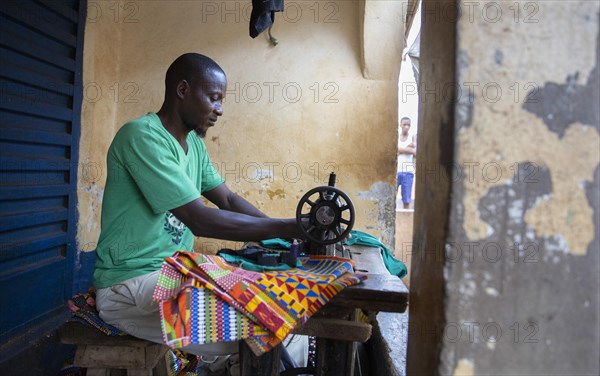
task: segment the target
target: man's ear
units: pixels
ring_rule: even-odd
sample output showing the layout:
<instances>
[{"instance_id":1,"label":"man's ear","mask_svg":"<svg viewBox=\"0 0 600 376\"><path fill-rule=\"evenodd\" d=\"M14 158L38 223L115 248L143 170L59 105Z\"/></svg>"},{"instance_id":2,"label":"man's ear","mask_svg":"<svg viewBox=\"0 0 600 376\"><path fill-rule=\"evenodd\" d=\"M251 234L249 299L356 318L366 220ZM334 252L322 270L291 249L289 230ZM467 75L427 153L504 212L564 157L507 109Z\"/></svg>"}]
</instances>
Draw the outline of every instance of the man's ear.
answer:
<instances>
[{"instance_id":1,"label":"man's ear","mask_svg":"<svg viewBox=\"0 0 600 376\"><path fill-rule=\"evenodd\" d=\"M187 80L180 80L176 88L176 93L178 97L178 98L183 99L188 93L190 89L189 82L188 84Z\"/></svg>"}]
</instances>

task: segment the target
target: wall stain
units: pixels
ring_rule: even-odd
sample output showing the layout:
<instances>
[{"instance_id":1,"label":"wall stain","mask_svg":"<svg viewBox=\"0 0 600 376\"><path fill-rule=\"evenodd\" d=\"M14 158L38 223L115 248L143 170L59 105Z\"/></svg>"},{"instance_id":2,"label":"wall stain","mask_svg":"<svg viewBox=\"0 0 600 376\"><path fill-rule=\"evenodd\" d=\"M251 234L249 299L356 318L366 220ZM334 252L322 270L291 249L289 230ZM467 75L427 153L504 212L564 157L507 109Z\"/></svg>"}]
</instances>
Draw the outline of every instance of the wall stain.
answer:
<instances>
[{"instance_id":1,"label":"wall stain","mask_svg":"<svg viewBox=\"0 0 600 376\"><path fill-rule=\"evenodd\" d=\"M486 135L481 134L487 121L500 121L511 111L513 104L508 96L492 106L481 104L473 108L473 120L468 117L465 109L457 105L458 134L463 156L458 158L459 164L478 163L479 170L463 175L464 188L464 228L468 237L474 240L488 237L494 228L484 221L478 210L478 202L491 189L510 180L518 179L524 176L515 176L516 168L529 163L530 170L525 172L525 177L535 177L539 169L549 169L552 191L536 200L534 205L526 209L525 221L541 237L553 237L560 234L562 248L573 254L582 255L586 253L595 237L595 228L598 224L584 188L594 179L594 173L599 161L598 145L600 141L600 93L598 63L600 52L600 34L596 41L596 59L584 86L577 81L586 74L581 71L573 70L562 84L547 81L543 87L537 86L530 90L516 113L513 131L522 137L517 137L495 128L485 128ZM491 179L485 176L485 166L498 164L502 180Z\"/></svg>"},{"instance_id":2,"label":"wall stain","mask_svg":"<svg viewBox=\"0 0 600 376\"><path fill-rule=\"evenodd\" d=\"M600 132L600 95L600 87L598 65L598 60L600 56L600 32L597 39L596 54L596 64L592 70L585 85L578 85L579 71L567 76L565 83L560 84L548 81L541 89L536 87L528 93L523 108L539 117L546 125L550 131L554 132L562 138L570 124L579 123L592 126Z\"/></svg>"},{"instance_id":3,"label":"wall stain","mask_svg":"<svg viewBox=\"0 0 600 376\"><path fill-rule=\"evenodd\" d=\"M358 197L359 199L376 201L377 207L377 213L369 213L376 215L377 221L377 226L367 226L368 229L379 230L382 234L382 242L387 245L394 244L395 226L395 200L396 194L394 187L388 183L380 182L376 182L371 186L369 191L358 192Z\"/></svg>"},{"instance_id":4,"label":"wall stain","mask_svg":"<svg viewBox=\"0 0 600 376\"><path fill-rule=\"evenodd\" d=\"M284 190L282 189L271 190L267 189L266 191L268 196L272 200L275 198L285 198L286 194Z\"/></svg>"},{"instance_id":5,"label":"wall stain","mask_svg":"<svg viewBox=\"0 0 600 376\"><path fill-rule=\"evenodd\" d=\"M488 223L493 230L491 235L486 240L496 243L517 244L538 244L543 240L536 236L536 231L528 226L525 219L527 211L553 192L549 169L540 168L536 174L536 179L511 182L490 188L486 195L481 198L478 205L478 209L481 219ZM546 239L547 242L553 242L553 246L548 247L545 251L557 250L561 253L566 253L560 246L562 241L556 237ZM527 169L525 164L521 164L519 174L523 177Z\"/></svg>"},{"instance_id":6,"label":"wall stain","mask_svg":"<svg viewBox=\"0 0 600 376\"><path fill-rule=\"evenodd\" d=\"M494 53L494 60L497 65L502 65L504 56L503 52L500 50L496 50Z\"/></svg>"},{"instance_id":7,"label":"wall stain","mask_svg":"<svg viewBox=\"0 0 600 376\"><path fill-rule=\"evenodd\" d=\"M490 188L486 194L479 200L477 208L481 217L492 229L490 235L477 241L470 241L466 236L461 225L463 216L461 202L454 202L452 214L458 218L452 229L454 242L447 244L445 253L447 281L449 322L481 322L482 318L487 318L489 328L503 322L524 323L537 331L530 339L552 343L566 350L572 344L561 341L568 336L583 337L598 330L598 311L589 307L597 307L598 301L597 286L600 275L598 226L586 253L578 254L569 251L567 242L560 232L549 235L541 234L538 228L525 219L528 212L550 197L555 189L550 168L539 168L533 180L510 180ZM502 369L506 365L484 363L491 350L505 355L514 349L514 344L505 340L496 341L493 346L472 346L472 342L460 340L455 353L467 355L478 364L486 364L492 369ZM586 183L585 189L594 212L596 224L600 215L600 166L595 169L593 182ZM565 326L552 323L559 317L567 317L576 311L578 325ZM550 352L539 353L539 362L552 363L554 354ZM584 362L579 369L590 369L592 362ZM519 176L525 176L527 169L525 163L519 172ZM514 362L528 362L523 357ZM555 299L558 294L562 297L559 302ZM512 370L509 365L504 370Z\"/></svg>"},{"instance_id":8,"label":"wall stain","mask_svg":"<svg viewBox=\"0 0 600 376\"><path fill-rule=\"evenodd\" d=\"M91 196L88 202L86 214L93 218L98 218L100 212L103 199L104 189L92 182L91 184L85 185L79 188L80 194L83 198L84 194ZM97 230L99 221L87 221L85 224L86 233L90 233ZM78 205L78 210L81 212L85 211L82 205L83 200L80 199L80 203ZM80 230L83 229L84 223L79 222L78 226ZM84 239L82 237L78 236L78 241L82 241Z\"/></svg>"},{"instance_id":9,"label":"wall stain","mask_svg":"<svg viewBox=\"0 0 600 376\"><path fill-rule=\"evenodd\" d=\"M523 105L524 109L534 114L544 122L550 131L558 134L560 138L564 137L566 129L572 124L579 123L592 126L599 130L600 119L598 103L600 103L598 75L596 65L585 86L578 84L579 72L574 73L566 78L565 83L559 83L548 82L541 88L536 87L529 92Z\"/></svg>"}]
</instances>

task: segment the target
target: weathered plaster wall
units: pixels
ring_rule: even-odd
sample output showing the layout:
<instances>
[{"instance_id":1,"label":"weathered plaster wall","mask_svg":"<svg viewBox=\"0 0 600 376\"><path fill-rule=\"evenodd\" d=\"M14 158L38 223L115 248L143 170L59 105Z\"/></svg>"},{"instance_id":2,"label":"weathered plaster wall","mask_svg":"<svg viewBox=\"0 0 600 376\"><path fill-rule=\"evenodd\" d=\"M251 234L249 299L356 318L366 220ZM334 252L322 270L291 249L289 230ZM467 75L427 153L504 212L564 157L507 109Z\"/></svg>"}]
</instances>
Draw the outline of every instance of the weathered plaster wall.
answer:
<instances>
[{"instance_id":1,"label":"weathered plaster wall","mask_svg":"<svg viewBox=\"0 0 600 376\"><path fill-rule=\"evenodd\" d=\"M454 182L450 236L447 245L446 327L450 329L444 337L441 372L449 375L470 364L472 373L520 374L597 374L599 369L600 338L598 287L599 282L599 187L600 137L598 51L600 6L598 2L571 1L567 2L493 3L495 10L485 4L473 10L473 18L462 17L458 23L457 82L471 83L471 97L464 91L456 106L456 167L462 168L464 175ZM458 328L462 329L462 338L455 336Z\"/></svg>"},{"instance_id":2,"label":"weathered plaster wall","mask_svg":"<svg viewBox=\"0 0 600 376\"><path fill-rule=\"evenodd\" d=\"M105 156L116 129L115 119L119 108L125 101L121 94L119 79L120 38L121 32L119 14L114 10L117 3L100 1L96 2L89 1L88 6L84 44L82 120L80 143L80 165L82 166L78 183L78 204L79 218L77 234L78 247L84 251L94 251L99 236L101 205L106 177L106 167Z\"/></svg>"},{"instance_id":3,"label":"weathered plaster wall","mask_svg":"<svg viewBox=\"0 0 600 376\"><path fill-rule=\"evenodd\" d=\"M570 1L566 2L458 2L462 16L456 21L456 48L445 52L455 59L456 69L439 82L451 82L450 93L455 91L453 133L444 143L455 142L451 168L442 176L450 185L450 214L441 213L436 225L448 226L432 254L437 260L428 264L414 254L410 319L423 327L428 314L423 308L424 286L415 293L415 286L424 283L432 293L425 300L433 303L432 333L422 331L409 339L409 373L423 370L417 350L433 352L427 374L598 374L600 370L599 305L598 295L600 252L600 187L599 30L599 2ZM453 23L452 2L431 4L433 11L422 14L425 29L441 29L441 25ZM431 68L425 73L424 82L436 77L436 62L428 62L424 52L438 45L423 32L422 65ZM431 205L417 207L416 218L439 210ZM418 275L418 263L430 266L432 275ZM419 226L416 219L422 237L431 232L431 226ZM417 198L422 197L427 187L417 186ZM437 342L426 346L427 335ZM438 89L443 99L445 91L443 83ZM426 101L424 112L434 111ZM431 124L427 122L419 126L421 132ZM443 321L438 315L441 308Z\"/></svg>"},{"instance_id":4,"label":"weathered plaster wall","mask_svg":"<svg viewBox=\"0 0 600 376\"><path fill-rule=\"evenodd\" d=\"M366 78L382 80L398 80L400 64L390 64L391 60L395 62L402 53L404 47L404 22L399 24L398 20L406 21L409 10L409 1L377 1L361 0L361 7L362 15L361 30L363 74Z\"/></svg>"},{"instance_id":5,"label":"weathered plaster wall","mask_svg":"<svg viewBox=\"0 0 600 376\"><path fill-rule=\"evenodd\" d=\"M94 181L82 181L80 185L80 222L78 238L80 244L94 244L99 233L101 199L105 177L105 154L116 130L127 120L158 109L163 99L165 71L174 58L185 52L196 51L213 57L226 71L229 81L224 115L207 136L206 143L213 160L230 187L269 215L276 217L293 217L299 198L314 186L326 184L329 172L334 171L338 174L338 186L350 196L357 209L356 228L381 237L386 244L394 244L395 152L397 136L397 80L402 44L376 59L383 51L378 47L362 48L359 27L363 20L358 1L306 1L286 2L286 13L277 15L272 33L279 43L275 48L269 44L266 32L253 41L248 35L248 23L252 2L248 1L101 1L89 3L89 13L93 20L87 23L84 68L86 89L95 82L102 90L102 97L84 102L80 158L98 166L100 176ZM404 2L373 1L388 24L397 21L396 30L402 30ZM366 26L368 38L377 38L387 46L403 43L401 37L379 27ZM375 71L387 73L373 81L363 77L362 53L378 61ZM214 251L224 243L210 241L202 246ZM369 17L376 17L371 9Z\"/></svg>"}]
</instances>

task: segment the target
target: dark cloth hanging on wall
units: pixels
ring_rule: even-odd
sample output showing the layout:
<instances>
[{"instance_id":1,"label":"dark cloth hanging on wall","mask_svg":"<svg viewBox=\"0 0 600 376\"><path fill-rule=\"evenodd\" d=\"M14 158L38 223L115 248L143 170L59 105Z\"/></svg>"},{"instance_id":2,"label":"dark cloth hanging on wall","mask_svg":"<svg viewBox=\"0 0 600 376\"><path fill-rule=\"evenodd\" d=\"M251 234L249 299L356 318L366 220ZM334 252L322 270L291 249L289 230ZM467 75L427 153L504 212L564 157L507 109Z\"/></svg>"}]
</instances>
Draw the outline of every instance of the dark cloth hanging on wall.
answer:
<instances>
[{"instance_id":1,"label":"dark cloth hanging on wall","mask_svg":"<svg viewBox=\"0 0 600 376\"><path fill-rule=\"evenodd\" d=\"M284 0L252 0L252 9L249 28L249 33L252 38L256 37L271 26L273 24L275 16L275 12L280 12L284 11Z\"/></svg>"}]
</instances>

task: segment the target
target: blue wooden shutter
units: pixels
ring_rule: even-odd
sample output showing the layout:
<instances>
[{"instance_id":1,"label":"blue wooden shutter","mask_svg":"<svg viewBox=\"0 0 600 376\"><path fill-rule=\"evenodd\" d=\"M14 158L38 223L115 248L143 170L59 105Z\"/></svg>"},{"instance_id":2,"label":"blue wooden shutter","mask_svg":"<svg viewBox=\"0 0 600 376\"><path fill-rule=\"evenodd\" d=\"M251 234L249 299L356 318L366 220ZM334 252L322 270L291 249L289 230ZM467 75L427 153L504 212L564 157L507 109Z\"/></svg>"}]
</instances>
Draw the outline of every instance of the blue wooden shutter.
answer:
<instances>
[{"instance_id":1,"label":"blue wooden shutter","mask_svg":"<svg viewBox=\"0 0 600 376\"><path fill-rule=\"evenodd\" d=\"M85 20L86 2L75 0L0 0L0 344L10 342L37 328L47 329L64 319L66 313L65 302L72 295L74 258L77 251L75 242L78 156L80 125L82 82L81 78L83 31Z\"/></svg>"}]
</instances>

